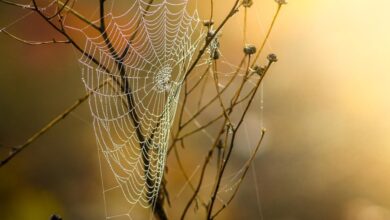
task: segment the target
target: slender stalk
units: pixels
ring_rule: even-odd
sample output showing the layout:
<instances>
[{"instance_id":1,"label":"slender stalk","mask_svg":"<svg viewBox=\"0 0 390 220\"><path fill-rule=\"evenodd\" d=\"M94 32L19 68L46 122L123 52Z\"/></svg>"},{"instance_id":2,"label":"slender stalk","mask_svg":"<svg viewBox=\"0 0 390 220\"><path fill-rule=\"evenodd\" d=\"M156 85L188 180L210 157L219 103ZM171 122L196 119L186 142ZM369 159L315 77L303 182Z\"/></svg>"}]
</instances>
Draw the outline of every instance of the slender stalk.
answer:
<instances>
[{"instance_id":1,"label":"slender stalk","mask_svg":"<svg viewBox=\"0 0 390 220\"><path fill-rule=\"evenodd\" d=\"M73 104L67 108L60 114L54 118L48 123L44 126L38 131L29 138L22 144L18 146L14 147L12 147L12 149L9 154L6 158L0 161L0 167L4 166L6 164L17 155L20 153L48 131L53 127L64 119L72 112L76 109L90 97L93 93L95 91L101 88L108 83L111 79L107 79L109 80L103 81L99 86L95 87L93 91L90 91L80 98Z\"/></svg>"},{"instance_id":2,"label":"slender stalk","mask_svg":"<svg viewBox=\"0 0 390 220\"><path fill-rule=\"evenodd\" d=\"M253 61L253 63L256 63L260 56L263 51L264 48L266 44L267 43L274 26L280 12L282 7L282 4L278 4L278 5L277 9L273 17L270 25L268 29L265 37L262 42L258 51Z\"/></svg>"},{"instance_id":3,"label":"slender stalk","mask_svg":"<svg viewBox=\"0 0 390 220\"><path fill-rule=\"evenodd\" d=\"M3 33L8 36L15 40L28 45L39 45L56 44L68 44L71 42L68 40L56 40L54 39L50 41L33 41L25 40L16 36L5 30L0 30L0 33Z\"/></svg>"},{"instance_id":4,"label":"slender stalk","mask_svg":"<svg viewBox=\"0 0 390 220\"><path fill-rule=\"evenodd\" d=\"M266 130L262 129L260 137L260 139L257 144L254 151L251 155L250 159L246 162L243 173L238 181L238 183L234 190L233 194L232 195L228 200L211 218L212 219L213 219L227 207L232 202L236 195L250 167L253 161L256 156L259 149L264 138Z\"/></svg>"},{"instance_id":5,"label":"slender stalk","mask_svg":"<svg viewBox=\"0 0 390 220\"><path fill-rule=\"evenodd\" d=\"M228 163L229 162L234 145L237 133L238 130L242 124L247 113L254 99L256 92L254 92L251 96L248 103L245 108L243 114L242 114L238 123L233 131L232 137L230 141L230 147L227 154L223 164L221 170L218 175L219 175L218 180L212 193L211 199L208 211L207 218L208 220L212 219L212 212L220 185L222 180L222 178ZM256 85L256 91L257 91L266 74L271 66L273 62L274 61L270 61L267 66L264 72L264 73L258 81Z\"/></svg>"}]
</instances>

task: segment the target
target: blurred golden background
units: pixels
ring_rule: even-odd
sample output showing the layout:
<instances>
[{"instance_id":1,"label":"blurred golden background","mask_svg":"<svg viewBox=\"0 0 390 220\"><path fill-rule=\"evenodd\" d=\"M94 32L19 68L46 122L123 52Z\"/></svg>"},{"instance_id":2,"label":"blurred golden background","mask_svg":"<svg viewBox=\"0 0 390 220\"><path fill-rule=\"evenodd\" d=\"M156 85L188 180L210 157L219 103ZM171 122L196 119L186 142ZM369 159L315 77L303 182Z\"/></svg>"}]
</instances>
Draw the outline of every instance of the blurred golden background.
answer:
<instances>
[{"instance_id":1,"label":"blurred golden background","mask_svg":"<svg viewBox=\"0 0 390 220\"><path fill-rule=\"evenodd\" d=\"M383 0L329 1L292 0L282 10L266 49L266 53L275 52L280 59L267 77L264 86L264 125L268 131L264 145L255 162L255 173L251 172L229 210L219 219L310 220L390 220L390 154L389 121L390 101L389 91L390 73L390 15L388 11L390 2ZM65 219L105 219L97 151L88 105L84 105L0 170L0 219L8 220L29 219L48 219L51 214L57 213ZM18 145L48 121L85 93L77 60L81 56L68 45L42 46L33 47L22 44L0 33L0 152L3 157L9 150L9 146ZM250 12L249 41L258 45L276 8L273 0L257 0ZM50 39L53 34L44 22L35 15L19 22L12 31L20 36L34 40ZM242 33L236 29L242 25L242 14L238 14L223 30L223 44L236 45L238 49L242 43ZM0 7L0 28L6 26L22 16L23 12L3 4ZM217 17L226 14L229 6L225 0L218 0ZM233 46L224 53L237 63ZM172 188L181 182L172 177L168 184ZM207 14L207 4L201 0L199 9ZM260 117L254 112L253 117ZM167 212L174 213L174 208Z\"/></svg>"}]
</instances>

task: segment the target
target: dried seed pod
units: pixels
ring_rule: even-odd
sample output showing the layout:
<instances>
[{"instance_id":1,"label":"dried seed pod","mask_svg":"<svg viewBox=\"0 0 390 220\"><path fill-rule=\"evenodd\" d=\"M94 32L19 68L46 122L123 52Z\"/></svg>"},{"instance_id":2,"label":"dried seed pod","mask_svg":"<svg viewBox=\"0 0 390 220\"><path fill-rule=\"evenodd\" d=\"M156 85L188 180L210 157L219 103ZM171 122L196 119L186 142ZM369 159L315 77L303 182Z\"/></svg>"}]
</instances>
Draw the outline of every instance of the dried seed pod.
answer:
<instances>
[{"instance_id":1,"label":"dried seed pod","mask_svg":"<svg viewBox=\"0 0 390 220\"><path fill-rule=\"evenodd\" d=\"M215 31L211 29L207 34L206 38L206 42L210 42L208 48L207 47L207 52L210 56L210 59L215 60L220 58L220 53L219 49L220 45L218 38L218 36L212 37L215 35Z\"/></svg>"},{"instance_id":2,"label":"dried seed pod","mask_svg":"<svg viewBox=\"0 0 390 220\"><path fill-rule=\"evenodd\" d=\"M251 67L251 72L252 74L256 74L260 76L262 76L264 74L265 68L257 65L255 65L252 69Z\"/></svg>"},{"instance_id":3,"label":"dried seed pod","mask_svg":"<svg viewBox=\"0 0 390 220\"><path fill-rule=\"evenodd\" d=\"M216 51L215 49L211 55L211 58L214 60L216 60L220 58L220 53L218 49L216 49Z\"/></svg>"},{"instance_id":4,"label":"dried seed pod","mask_svg":"<svg viewBox=\"0 0 390 220\"><path fill-rule=\"evenodd\" d=\"M243 0L242 3L243 6L246 7L251 7L253 5L253 1L251 0Z\"/></svg>"},{"instance_id":5,"label":"dried seed pod","mask_svg":"<svg viewBox=\"0 0 390 220\"><path fill-rule=\"evenodd\" d=\"M276 0L274 1L280 5L284 5L288 3L287 0Z\"/></svg>"},{"instance_id":6,"label":"dried seed pod","mask_svg":"<svg viewBox=\"0 0 390 220\"><path fill-rule=\"evenodd\" d=\"M277 62L278 60L277 56L274 54L272 53L268 55L267 58L270 62Z\"/></svg>"},{"instance_id":7,"label":"dried seed pod","mask_svg":"<svg viewBox=\"0 0 390 220\"><path fill-rule=\"evenodd\" d=\"M207 27L211 27L214 23L214 21L212 20L204 20L203 23L203 25Z\"/></svg>"},{"instance_id":8,"label":"dried seed pod","mask_svg":"<svg viewBox=\"0 0 390 220\"><path fill-rule=\"evenodd\" d=\"M211 31L208 31L206 38L207 41L210 41L214 35L215 33L215 31L213 30L209 30Z\"/></svg>"},{"instance_id":9,"label":"dried seed pod","mask_svg":"<svg viewBox=\"0 0 390 220\"><path fill-rule=\"evenodd\" d=\"M248 44L247 46L246 44L243 50L246 55L251 55L255 53L256 53L256 47L253 45Z\"/></svg>"}]
</instances>

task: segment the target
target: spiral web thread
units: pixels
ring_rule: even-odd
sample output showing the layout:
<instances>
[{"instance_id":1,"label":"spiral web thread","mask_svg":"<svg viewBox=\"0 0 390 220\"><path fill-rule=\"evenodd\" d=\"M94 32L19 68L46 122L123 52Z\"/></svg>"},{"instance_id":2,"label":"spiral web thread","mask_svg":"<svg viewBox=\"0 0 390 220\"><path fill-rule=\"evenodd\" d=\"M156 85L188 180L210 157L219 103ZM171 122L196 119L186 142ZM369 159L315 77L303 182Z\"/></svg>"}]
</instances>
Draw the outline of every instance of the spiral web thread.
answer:
<instances>
[{"instance_id":1,"label":"spiral web thread","mask_svg":"<svg viewBox=\"0 0 390 220\"><path fill-rule=\"evenodd\" d=\"M197 48L202 37L197 10L190 13L187 0L175 0L155 1L151 4L141 0L136 0L131 3L128 10L119 16L113 16L111 12L105 16L106 32L93 37L88 27L82 30L86 38L85 53L81 58L83 81L87 90L92 92L89 103L94 120L93 124L99 148L115 177L117 183L128 203L148 207L154 204L161 182L165 165L167 147L171 124L175 114L182 82L191 62L192 57ZM88 55L93 56L101 65L95 65ZM105 39L105 35L111 40L109 44ZM96 90L97 85L104 85Z\"/></svg>"}]
</instances>

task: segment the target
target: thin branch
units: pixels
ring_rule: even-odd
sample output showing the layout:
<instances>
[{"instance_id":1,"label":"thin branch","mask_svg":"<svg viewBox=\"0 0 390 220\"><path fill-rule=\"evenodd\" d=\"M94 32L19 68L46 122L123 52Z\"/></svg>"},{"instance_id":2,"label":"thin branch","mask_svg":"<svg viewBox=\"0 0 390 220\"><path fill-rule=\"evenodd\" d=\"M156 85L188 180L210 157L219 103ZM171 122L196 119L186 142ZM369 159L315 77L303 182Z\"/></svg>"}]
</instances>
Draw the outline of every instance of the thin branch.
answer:
<instances>
[{"instance_id":1,"label":"thin branch","mask_svg":"<svg viewBox=\"0 0 390 220\"><path fill-rule=\"evenodd\" d=\"M33 41L25 40L16 36L5 30L0 30L0 33L3 33L8 36L15 40L28 45L39 45L56 44L67 44L72 43L68 40L58 40L54 39L50 41Z\"/></svg>"},{"instance_id":2,"label":"thin branch","mask_svg":"<svg viewBox=\"0 0 390 220\"><path fill-rule=\"evenodd\" d=\"M100 30L98 26L89 20L84 16L83 15L72 8L68 6L64 3L62 1L58 1L58 4L65 7L66 10L69 11L69 12L80 20L84 22L95 29L95 30L99 31Z\"/></svg>"},{"instance_id":3,"label":"thin branch","mask_svg":"<svg viewBox=\"0 0 390 220\"><path fill-rule=\"evenodd\" d=\"M210 65L208 65L206 69L200 77L200 79L185 93L188 94L189 94L193 92L203 80L209 71Z\"/></svg>"},{"instance_id":4,"label":"thin branch","mask_svg":"<svg viewBox=\"0 0 390 220\"><path fill-rule=\"evenodd\" d=\"M68 11L72 14L79 19L92 27L97 30L99 30L99 27L94 24L94 23L90 21L84 16L72 8L68 6L64 3L63 2L58 0L57 3L62 6ZM22 9L34 10L33 11L39 10L38 7L33 6L25 4L16 3L11 1L5 0L0 0L0 2L6 4L18 7ZM49 16L48 18L50 18Z\"/></svg>"},{"instance_id":5,"label":"thin branch","mask_svg":"<svg viewBox=\"0 0 390 220\"><path fill-rule=\"evenodd\" d=\"M222 126L216 140L213 144L210 150L209 150L202 167L200 178L194 193L186 205L184 210L182 214L180 219L183 220L184 220L187 213L190 207L194 200L197 196L200 190L203 183L205 172L208 164L213 154L213 152L218 143L219 137L223 134L224 128L224 126Z\"/></svg>"},{"instance_id":6,"label":"thin branch","mask_svg":"<svg viewBox=\"0 0 390 220\"><path fill-rule=\"evenodd\" d=\"M282 4L278 4L277 10L276 11L273 17L270 25L267 31L265 38L264 38L262 43L253 61L253 64L256 63L260 56L266 44L273 29L275 23L281 10L282 6Z\"/></svg>"},{"instance_id":7,"label":"thin branch","mask_svg":"<svg viewBox=\"0 0 390 220\"><path fill-rule=\"evenodd\" d=\"M61 4L59 0L57 0L57 4L61 6L62 7L61 8L56 10L58 11L53 15L47 18L50 20L55 17L57 16L61 16L62 11L67 7L68 7L67 4L68 4L70 0L66 0L65 3L64 3L61 5L62 1Z\"/></svg>"},{"instance_id":8,"label":"thin branch","mask_svg":"<svg viewBox=\"0 0 390 220\"><path fill-rule=\"evenodd\" d=\"M175 153L175 157L176 157L179 167L183 175L188 183L189 187L190 185L191 190L195 191L196 190L192 183L191 182L190 178L187 174L181 161L180 156L178 152L177 148L174 148ZM207 206L206 202L205 202L199 197L196 198L201 201L202 205L205 207ZM183 148L184 148L184 142L182 139L180 142Z\"/></svg>"},{"instance_id":9,"label":"thin branch","mask_svg":"<svg viewBox=\"0 0 390 220\"><path fill-rule=\"evenodd\" d=\"M185 127L187 125L197 117L215 101L218 99L218 96L216 95L205 105L195 113L194 113L192 117L185 122L182 126L183 127ZM236 71L233 75L233 76L225 86L220 92L222 93L225 92L234 81L235 78L237 77L240 70L245 61L246 56L244 56L240 63L240 64Z\"/></svg>"},{"instance_id":10,"label":"thin branch","mask_svg":"<svg viewBox=\"0 0 390 220\"><path fill-rule=\"evenodd\" d=\"M230 159L231 154L234 147L235 140L237 133L238 130L242 124L247 113L254 99L256 92L254 92L249 100L249 102L246 106L242 115L238 123L235 128L234 128L232 137L230 141L230 147L223 164L221 169L218 175L219 175L218 180L213 191L208 211L207 218L208 220L212 219L212 212L220 185L222 180L222 178L228 163ZM258 81L256 85L256 91L257 91L261 84L266 74L274 61L270 60L264 72L261 77Z\"/></svg>"},{"instance_id":11,"label":"thin branch","mask_svg":"<svg viewBox=\"0 0 390 220\"><path fill-rule=\"evenodd\" d=\"M6 158L0 161L0 167L4 166L6 164L13 158L20 153L39 138L40 137L57 124L64 119L72 112L79 107L82 103L88 99L93 92L101 88L108 83L111 79L109 79L104 81L98 86L84 95L84 96L80 98L73 104L66 109L60 114L53 119L38 131L29 138L21 145L14 147L12 147L12 149L9 154Z\"/></svg>"},{"instance_id":12,"label":"thin branch","mask_svg":"<svg viewBox=\"0 0 390 220\"><path fill-rule=\"evenodd\" d=\"M213 215L211 219L213 219L229 205L235 197L250 167L250 166L255 158L260 147L265 135L265 129L262 129L261 134L260 140L258 142L253 153L252 154L250 158L246 163L244 167L244 170L232 195L226 203Z\"/></svg>"},{"instance_id":13,"label":"thin branch","mask_svg":"<svg viewBox=\"0 0 390 220\"><path fill-rule=\"evenodd\" d=\"M213 64L213 69L212 73L213 75L213 79L216 91L217 91L217 95L219 102L221 108L224 116L230 124L232 123L222 99L219 87L219 81L217 73L217 63L215 60Z\"/></svg>"},{"instance_id":14,"label":"thin branch","mask_svg":"<svg viewBox=\"0 0 390 220\"><path fill-rule=\"evenodd\" d=\"M23 9L33 9L35 8L30 5L17 3L11 1L5 0L0 0L1 3L7 4L13 6L19 7Z\"/></svg>"},{"instance_id":15,"label":"thin branch","mask_svg":"<svg viewBox=\"0 0 390 220\"><path fill-rule=\"evenodd\" d=\"M239 0L236 0L232 8L229 13L218 27L212 36L207 40L205 45L203 47L199 52L193 63L189 69L187 71L184 77L185 80L188 76L196 66L199 61L203 55L207 48L214 39L225 25L229 19L237 13L240 6L239 4Z\"/></svg>"},{"instance_id":16,"label":"thin branch","mask_svg":"<svg viewBox=\"0 0 390 220\"><path fill-rule=\"evenodd\" d=\"M199 181L196 190L188 202L182 214L181 219L182 220L184 219L187 213L189 208L198 194L203 183L205 173L208 165L215 149L220 141L220 138L226 130L225 127L226 127L227 117L226 119L225 117L224 122L219 130L218 134L206 157L203 165ZM239 89L238 90L232 101L231 106L233 106L237 102L243 87L243 84L245 84L247 77L247 72L244 77L244 78L240 85ZM232 114L233 108L230 108L228 114ZM248 72L249 67L248 69L247 67L247 71ZM216 194L214 198L215 199L216 198ZM210 206L208 206L209 210Z\"/></svg>"}]
</instances>

